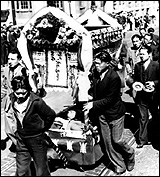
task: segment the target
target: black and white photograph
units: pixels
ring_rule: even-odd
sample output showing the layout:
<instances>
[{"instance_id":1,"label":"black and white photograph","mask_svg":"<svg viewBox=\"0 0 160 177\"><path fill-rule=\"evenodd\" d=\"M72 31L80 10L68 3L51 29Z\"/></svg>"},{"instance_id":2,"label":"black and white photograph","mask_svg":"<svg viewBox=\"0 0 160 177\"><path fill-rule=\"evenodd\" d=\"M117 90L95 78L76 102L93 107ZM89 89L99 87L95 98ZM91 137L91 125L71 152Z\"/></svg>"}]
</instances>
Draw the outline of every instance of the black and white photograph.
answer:
<instances>
[{"instance_id":1,"label":"black and white photograph","mask_svg":"<svg viewBox=\"0 0 160 177\"><path fill-rule=\"evenodd\" d=\"M159 176L159 141L160 137L159 120L160 93L159 82L159 1L1 1L1 176Z\"/></svg>"}]
</instances>

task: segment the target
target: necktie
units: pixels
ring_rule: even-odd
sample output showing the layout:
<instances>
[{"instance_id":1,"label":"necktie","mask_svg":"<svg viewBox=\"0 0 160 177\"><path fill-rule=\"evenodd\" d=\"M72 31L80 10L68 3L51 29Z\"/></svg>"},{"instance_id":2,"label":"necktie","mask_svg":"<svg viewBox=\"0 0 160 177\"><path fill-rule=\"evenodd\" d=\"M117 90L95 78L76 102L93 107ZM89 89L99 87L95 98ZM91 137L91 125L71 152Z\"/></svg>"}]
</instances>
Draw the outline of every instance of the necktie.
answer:
<instances>
[{"instance_id":1,"label":"necktie","mask_svg":"<svg viewBox=\"0 0 160 177\"><path fill-rule=\"evenodd\" d=\"M10 70L9 77L9 78L11 82L14 76L14 71Z\"/></svg>"},{"instance_id":2,"label":"necktie","mask_svg":"<svg viewBox=\"0 0 160 177\"><path fill-rule=\"evenodd\" d=\"M142 83L146 82L145 81L145 69L143 63L141 65L141 71L142 79Z\"/></svg>"}]
</instances>

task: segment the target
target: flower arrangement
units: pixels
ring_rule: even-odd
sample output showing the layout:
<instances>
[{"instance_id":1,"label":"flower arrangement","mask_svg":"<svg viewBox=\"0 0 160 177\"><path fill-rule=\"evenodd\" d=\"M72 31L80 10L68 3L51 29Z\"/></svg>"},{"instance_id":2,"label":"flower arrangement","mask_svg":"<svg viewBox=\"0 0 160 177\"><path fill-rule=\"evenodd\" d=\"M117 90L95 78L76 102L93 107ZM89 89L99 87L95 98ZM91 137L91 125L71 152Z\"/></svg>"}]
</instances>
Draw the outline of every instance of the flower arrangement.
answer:
<instances>
[{"instance_id":1,"label":"flower arrangement","mask_svg":"<svg viewBox=\"0 0 160 177\"><path fill-rule=\"evenodd\" d=\"M34 24L30 24L30 29L27 30L25 35L30 46L32 46L33 50L45 50L43 49L50 50L54 50L73 51L78 51L79 46L82 38L81 34L77 34L75 30L71 29L63 20L57 18L50 12L41 17L37 18Z\"/></svg>"}]
</instances>

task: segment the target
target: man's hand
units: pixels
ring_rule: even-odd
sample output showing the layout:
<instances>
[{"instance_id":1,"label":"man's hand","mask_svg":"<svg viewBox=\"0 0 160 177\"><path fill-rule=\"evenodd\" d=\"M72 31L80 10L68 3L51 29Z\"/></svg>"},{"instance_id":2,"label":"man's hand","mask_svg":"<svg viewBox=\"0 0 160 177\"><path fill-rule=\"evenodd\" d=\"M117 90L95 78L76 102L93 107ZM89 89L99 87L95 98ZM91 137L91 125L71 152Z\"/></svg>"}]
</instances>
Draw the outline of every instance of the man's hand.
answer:
<instances>
[{"instance_id":1,"label":"man's hand","mask_svg":"<svg viewBox=\"0 0 160 177\"><path fill-rule=\"evenodd\" d=\"M89 103L85 103L83 107L83 111L89 112L89 111L93 106L93 102L87 102Z\"/></svg>"}]
</instances>

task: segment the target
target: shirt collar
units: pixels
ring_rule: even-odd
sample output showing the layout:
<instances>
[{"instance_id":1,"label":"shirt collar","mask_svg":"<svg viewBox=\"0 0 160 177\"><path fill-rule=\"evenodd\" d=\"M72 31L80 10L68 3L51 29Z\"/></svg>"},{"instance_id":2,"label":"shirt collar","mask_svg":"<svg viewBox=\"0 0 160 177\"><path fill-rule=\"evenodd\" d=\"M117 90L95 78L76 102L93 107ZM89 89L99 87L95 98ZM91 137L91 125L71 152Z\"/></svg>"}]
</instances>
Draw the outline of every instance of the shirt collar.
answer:
<instances>
[{"instance_id":1,"label":"shirt collar","mask_svg":"<svg viewBox=\"0 0 160 177\"><path fill-rule=\"evenodd\" d=\"M102 80L107 72L108 72L108 69L100 75L100 79Z\"/></svg>"},{"instance_id":2,"label":"shirt collar","mask_svg":"<svg viewBox=\"0 0 160 177\"><path fill-rule=\"evenodd\" d=\"M152 59L148 59L143 65L144 65L144 69L146 70L151 60Z\"/></svg>"}]
</instances>

